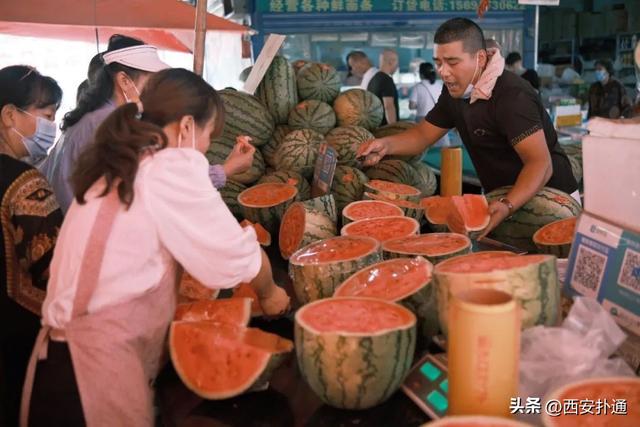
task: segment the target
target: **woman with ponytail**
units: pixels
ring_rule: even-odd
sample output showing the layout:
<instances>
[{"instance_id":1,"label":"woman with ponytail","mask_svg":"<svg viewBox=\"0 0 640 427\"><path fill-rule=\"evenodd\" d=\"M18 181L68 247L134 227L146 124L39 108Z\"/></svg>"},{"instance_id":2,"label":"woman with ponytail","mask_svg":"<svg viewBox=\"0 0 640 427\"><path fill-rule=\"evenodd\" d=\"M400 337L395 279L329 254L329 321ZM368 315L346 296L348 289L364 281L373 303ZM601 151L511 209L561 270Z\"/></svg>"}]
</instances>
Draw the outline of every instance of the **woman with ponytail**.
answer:
<instances>
[{"instance_id":1,"label":"woman with ponytail","mask_svg":"<svg viewBox=\"0 0 640 427\"><path fill-rule=\"evenodd\" d=\"M224 110L219 94L201 78L184 69L169 69L153 74L139 97L142 104L128 103L116 109L97 130L95 141L81 154L72 177L75 198L64 222L52 263L48 294L43 307L43 327L34 348L23 395L22 422L30 426L103 424L129 426L153 426L153 393L149 386L157 373L166 347L164 341L175 310L176 284L180 266L209 288L231 288L242 282L251 282L265 314L279 315L287 309L290 298L274 283L268 259L260 247L252 227L242 229L210 181L205 153L212 138L222 133ZM38 357L47 346L46 358Z\"/></svg>"}]
</instances>

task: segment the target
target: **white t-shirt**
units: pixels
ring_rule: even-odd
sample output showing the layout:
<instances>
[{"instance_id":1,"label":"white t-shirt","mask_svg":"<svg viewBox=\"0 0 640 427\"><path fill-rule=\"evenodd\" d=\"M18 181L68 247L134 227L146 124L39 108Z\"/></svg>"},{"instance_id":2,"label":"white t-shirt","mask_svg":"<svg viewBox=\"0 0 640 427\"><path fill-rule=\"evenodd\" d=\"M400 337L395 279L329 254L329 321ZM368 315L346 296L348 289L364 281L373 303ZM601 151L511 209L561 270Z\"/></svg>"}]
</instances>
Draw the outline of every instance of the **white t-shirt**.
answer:
<instances>
[{"instance_id":1,"label":"white t-shirt","mask_svg":"<svg viewBox=\"0 0 640 427\"><path fill-rule=\"evenodd\" d=\"M442 81L437 80L432 84L427 80L423 80L414 86L411 91L410 97L410 101L415 103L417 105L416 116L416 122L422 121L427 114L435 105L442 91L443 87Z\"/></svg>"},{"instance_id":2,"label":"white t-shirt","mask_svg":"<svg viewBox=\"0 0 640 427\"><path fill-rule=\"evenodd\" d=\"M261 252L253 227L242 228L226 206L208 176L209 165L203 154L193 149L167 148L141 161L134 185L134 199L128 211L123 204L116 217L108 240L97 286L88 306L88 312L94 312L103 307L130 300L155 288L165 274L175 267L175 260L205 286L213 288L230 288L241 282L248 282L256 276L261 266ZM84 252L100 205L99 186L95 184L86 195L87 204L81 205L74 201L65 218L54 253L51 265L51 274L43 307L43 323L62 329L70 318Z\"/></svg>"},{"instance_id":3,"label":"white t-shirt","mask_svg":"<svg viewBox=\"0 0 640 427\"><path fill-rule=\"evenodd\" d=\"M378 73L379 69L375 67L371 67L363 76L360 86L360 88L364 90L368 90L368 86L373 77Z\"/></svg>"}]
</instances>

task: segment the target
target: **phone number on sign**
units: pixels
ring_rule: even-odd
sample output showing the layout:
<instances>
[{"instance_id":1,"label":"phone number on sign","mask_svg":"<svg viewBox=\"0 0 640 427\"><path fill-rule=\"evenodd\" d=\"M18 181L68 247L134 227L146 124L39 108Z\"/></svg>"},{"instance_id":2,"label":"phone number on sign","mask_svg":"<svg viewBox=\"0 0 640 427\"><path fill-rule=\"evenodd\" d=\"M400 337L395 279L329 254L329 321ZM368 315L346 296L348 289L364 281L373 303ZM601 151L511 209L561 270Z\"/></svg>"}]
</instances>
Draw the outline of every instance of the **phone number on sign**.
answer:
<instances>
[{"instance_id":1,"label":"phone number on sign","mask_svg":"<svg viewBox=\"0 0 640 427\"><path fill-rule=\"evenodd\" d=\"M595 400L563 399L562 401L555 399L551 399L543 404L540 398L535 398L529 397L525 399L518 397L510 399L510 408L511 414L541 414L543 410L550 416L575 415L627 415L627 403L626 399L601 399Z\"/></svg>"}]
</instances>

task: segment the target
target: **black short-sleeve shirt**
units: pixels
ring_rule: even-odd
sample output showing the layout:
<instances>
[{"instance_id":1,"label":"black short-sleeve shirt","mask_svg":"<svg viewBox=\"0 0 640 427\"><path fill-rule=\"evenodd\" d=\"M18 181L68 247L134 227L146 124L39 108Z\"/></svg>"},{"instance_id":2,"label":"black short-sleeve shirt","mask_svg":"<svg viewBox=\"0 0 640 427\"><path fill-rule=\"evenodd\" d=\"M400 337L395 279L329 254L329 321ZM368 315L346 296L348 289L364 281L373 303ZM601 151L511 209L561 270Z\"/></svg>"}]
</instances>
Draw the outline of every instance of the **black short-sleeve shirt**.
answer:
<instances>
[{"instance_id":1,"label":"black short-sleeve shirt","mask_svg":"<svg viewBox=\"0 0 640 427\"><path fill-rule=\"evenodd\" d=\"M396 113L396 120L398 120L399 109L398 92L392 77L382 71L378 71L370 81L368 85L367 90L375 94L382 101L384 97L393 97ZM381 126L387 124L386 115L385 113Z\"/></svg>"},{"instance_id":2,"label":"black short-sleeve shirt","mask_svg":"<svg viewBox=\"0 0 640 427\"><path fill-rule=\"evenodd\" d=\"M524 164L513 147L529 136L542 129L545 135L547 146L551 155L553 175L545 185L571 194L579 188L572 172L569 160L559 144L552 121L544 109L538 95L529 83L515 74L505 70L497 80L492 96L489 100L479 100L470 105L469 99L457 99L452 97L445 86L434 108L426 115L426 120L438 127L449 129L456 127L473 163L484 190L488 192L502 186L514 185Z\"/></svg>"}]
</instances>

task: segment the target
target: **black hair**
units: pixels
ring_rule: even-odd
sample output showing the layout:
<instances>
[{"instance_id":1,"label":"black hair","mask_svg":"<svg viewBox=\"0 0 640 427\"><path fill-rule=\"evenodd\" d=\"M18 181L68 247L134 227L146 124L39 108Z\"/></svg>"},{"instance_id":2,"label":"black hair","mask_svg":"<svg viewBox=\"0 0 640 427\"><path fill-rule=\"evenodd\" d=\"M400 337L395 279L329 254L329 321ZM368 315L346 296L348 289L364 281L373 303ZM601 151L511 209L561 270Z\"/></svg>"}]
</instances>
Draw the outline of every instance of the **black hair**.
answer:
<instances>
[{"instance_id":1,"label":"black hair","mask_svg":"<svg viewBox=\"0 0 640 427\"><path fill-rule=\"evenodd\" d=\"M437 30L434 37L434 43L439 44L445 44L457 41L462 41L464 50L466 52L474 54L481 49L486 51L486 45L484 36L481 28L476 23L469 19L465 18L453 18L443 23Z\"/></svg>"},{"instance_id":2,"label":"black hair","mask_svg":"<svg viewBox=\"0 0 640 427\"><path fill-rule=\"evenodd\" d=\"M15 65L6 67L0 70L0 109L9 104L13 104L18 108L25 110L30 107L43 108L54 105L57 111L61 103L63 92L57 82L52 78L41 74L33 67L22 65Z\"/></svg>"},{"instance_id":3,"label":"black hair","mask_svg":"<svg viewBox=\"0 0 640 427\"><path fill-rule=\"evenodd\" d=\"M64 116L61 128L64 131L77 123L87 114L96 110L104 105L112 98L114 89L114 78L117 73L122 72L126 73L132 80L136 80L144 71L138 70L115 62L107 65L103 62L102 54L99 54L97 59L95 56L92 60L95 69L94 80L89 77L89 85L87 89L79 95L78 103L75 109L69 112ZM109 41L108 47L105 53L129 47L143 45L144 41L117 34L112 36Z\"/></svg>"},{"instance_id":4,"label":"black hair","mask_svg":"<svg viewBox=\"0 0 640 427\"><path fill-rule=\"evenodd\" d=\"M615 71L613 65L612 61L611 61L607 59L600 59L595 62L594 66L598 66L599 65L605 68L609 75L609 76L613 76Z\"/></svg>"},{"instance_id":5,"label":"black hair","mask_svg":"<svg viewBox=\"0 0 640 427\"><path fill-rule=\"evenodd\" d=\"M433 64L428 62L424 62L420 64L419 68L419 72L422 79L424 79L429 80L432 85L435 82L436 78L436 73Z\"/></svg>"},{"instance_id":6,"label":"black hair","mask_svg":"<svg viewBox=\"0 0 640 427\"><path fill-rule=\"evenodd\" d=\"M522 61L522 57L520 53L516 52L510 52L505 59L505 61L506 65L510 66L514 65L517 61Z\"/></svg>"}]
</instances>

